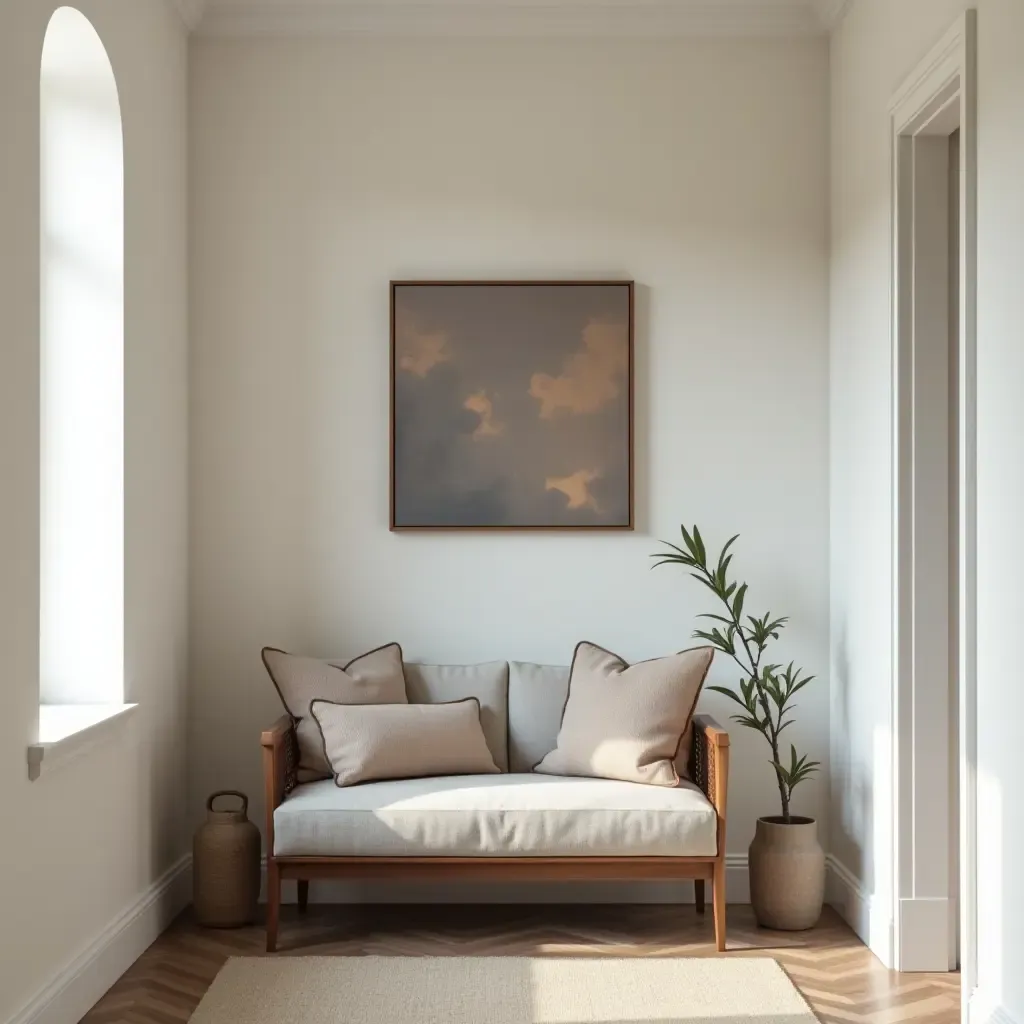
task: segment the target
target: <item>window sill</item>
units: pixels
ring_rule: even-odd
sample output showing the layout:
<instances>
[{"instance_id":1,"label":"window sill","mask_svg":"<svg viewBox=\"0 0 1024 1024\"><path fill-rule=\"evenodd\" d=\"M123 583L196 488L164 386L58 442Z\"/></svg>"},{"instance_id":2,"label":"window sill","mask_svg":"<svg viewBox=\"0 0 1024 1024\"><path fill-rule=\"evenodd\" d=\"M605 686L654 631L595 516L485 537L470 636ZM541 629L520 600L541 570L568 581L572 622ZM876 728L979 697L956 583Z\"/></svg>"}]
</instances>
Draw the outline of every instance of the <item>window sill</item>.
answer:
<instances>
[{"instance_id":1,"label":"window sill","mask_svg":"<svg viewBox=\"0 0 1024 1024\"><path fill-rule=\"evenodd\" d=\"M88 704L84 705L40 705L39 740L28 747L27 755L29 779L34 781L76 759L106 740L125 726L138 706L134 704L101 705Z\"/></svg>"}]
</instances>

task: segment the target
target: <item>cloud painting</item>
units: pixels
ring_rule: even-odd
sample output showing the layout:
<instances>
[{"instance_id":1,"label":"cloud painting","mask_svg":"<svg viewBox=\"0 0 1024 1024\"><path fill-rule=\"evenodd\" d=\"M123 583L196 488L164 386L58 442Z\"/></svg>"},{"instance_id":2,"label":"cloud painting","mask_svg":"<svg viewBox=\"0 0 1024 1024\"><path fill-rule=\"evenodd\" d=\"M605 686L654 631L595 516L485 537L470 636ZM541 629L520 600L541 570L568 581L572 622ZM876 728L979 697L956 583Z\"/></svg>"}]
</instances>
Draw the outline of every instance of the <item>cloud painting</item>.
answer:
<instances>
[{"instance_id":1,"label":"cloud painting","mask_svg":"<svg viewBox=\"0 0 1024 1024\"><path fill-rule=\"evenodd\" d=\"M632 527L631 448L632 285L628 283L406 283L392 284L392 527L397 528L628 528Z\"/></svg>"}]
</instances>

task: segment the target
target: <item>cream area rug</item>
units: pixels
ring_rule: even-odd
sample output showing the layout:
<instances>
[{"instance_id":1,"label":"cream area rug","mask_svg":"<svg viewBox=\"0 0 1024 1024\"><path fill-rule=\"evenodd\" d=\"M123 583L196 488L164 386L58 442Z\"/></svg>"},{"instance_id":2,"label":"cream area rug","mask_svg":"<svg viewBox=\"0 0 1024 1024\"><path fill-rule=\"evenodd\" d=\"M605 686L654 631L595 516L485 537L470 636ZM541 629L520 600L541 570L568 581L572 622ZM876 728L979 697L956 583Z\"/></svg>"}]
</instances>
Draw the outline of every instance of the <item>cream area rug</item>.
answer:
<instances>
[{"instance_id":1,"label":"cream area rug","mask_svg":"<svg viewBox=\"0 0 1024 1024\"><path fill-rule=\"evenodd\" d=\"M610 959L405 957L288 957L232 959L225 965L191 1019L192 1024L692 1024L816 1024L816 1019L780 966L772 959Z\"/></svg>"}]
</instances>

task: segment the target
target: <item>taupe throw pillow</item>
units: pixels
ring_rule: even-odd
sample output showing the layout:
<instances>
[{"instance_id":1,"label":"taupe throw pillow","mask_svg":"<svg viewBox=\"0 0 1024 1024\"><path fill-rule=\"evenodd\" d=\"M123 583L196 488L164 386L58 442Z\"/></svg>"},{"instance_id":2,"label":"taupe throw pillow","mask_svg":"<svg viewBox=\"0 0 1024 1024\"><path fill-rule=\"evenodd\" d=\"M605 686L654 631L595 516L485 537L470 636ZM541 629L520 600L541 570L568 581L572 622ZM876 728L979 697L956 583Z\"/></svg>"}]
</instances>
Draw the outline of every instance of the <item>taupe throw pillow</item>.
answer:
<instances>
[{"instance_id":1,"label":"taupe throw pillow","mask_svg":"<svg viewBox=\"0 0 1024 1024\"><path fill-rule=\"evenodd\" d=\"M324 755L320 732L308 709L314 699L324 699L343 704L408 704L401 647L395 642L364 654L342 666L318 659L292 654L273 648L263 648L262 658L285 709L294 721L300 757L296 781L301 783L331 777L331 768Z\"/></svg>"},{"instance_id":2,"label":"taupe throw pillow","mask_svg":"<svg viewBox=\"0 0 1024 1024\"><path fill-rule=\"evenodd\" d=\"M533 770L544 774L596 777L665 786L677 786L680 782L674 763L714 654L714 648L694 648L669 657L628 665L622 658L585 641L576 647L570 672L569 689L556 746Z\"/></svg>"},{"instance_id":3,"label":"taupe throw pillow","mask_svg":"<svg viewBox=\"0 0 1024 1024\"><path fill-rule=\"evenodd\" d=\"M348 786L364 781L462 774L494 774L499 772L487 745L480 721L480 703L475 697L455 702L430 705L388 705L358 706L337 704L322 700L312 701L311 712L321 732L324 754L334 773L336 786Z\"/></svg>"}]
</instances>

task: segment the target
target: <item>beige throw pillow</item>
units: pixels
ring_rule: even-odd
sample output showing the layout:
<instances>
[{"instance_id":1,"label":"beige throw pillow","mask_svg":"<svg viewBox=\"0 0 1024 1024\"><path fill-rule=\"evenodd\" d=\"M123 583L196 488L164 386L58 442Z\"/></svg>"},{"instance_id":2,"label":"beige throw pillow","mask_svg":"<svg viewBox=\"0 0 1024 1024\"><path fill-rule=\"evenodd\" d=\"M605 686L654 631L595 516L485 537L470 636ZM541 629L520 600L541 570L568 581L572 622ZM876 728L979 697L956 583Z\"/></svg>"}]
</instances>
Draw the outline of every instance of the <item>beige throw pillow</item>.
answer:
<instances>
[{"instance_id":1,"label":"beige throw pillow","mask_svg":"<svg viewBox=\"0 0 1024 1024\"><path fill-rule=\"evenodd\" d=\"M323 700L312 701L311 712L321 733L324 754L333 769L336 785L347 786L366 781L448 775L500 773L488 748L480 721L480 703L475 697L455 702L430 705L386 705L360 706L336 704Z\"/></svg>"},{"instance_id":2,"label":"beige throw pillow","mask_svg":"<svg viewBox=\"0 0 1024 1024\"><path fill-rule=\"evenodd\" d=\"M674 787L680 782L674 763L714 654L714 648L694 648L669 657L628 665L622 658L585 641L577 646L570 671L569 690L555 749L533 768L535 772L556 775L596 777Z\"/></svg>"},{"instance_id":3,"label":"beige throw pillow","mask_svg":"<svg viewBox=\"0 0 1024 1024\"><path fill-rule=\"evenodd\" d=\"M273 648L263 648L262 658L285 709L294 721L300 756L296 781L301 783L331 777L330 765L324 756L321 735L309 712L311 701L323 699L342 704L408 704L401 647L395 642L364 654L342 666L318 659L292 654Z\"/></svg>"}]
</instances>

